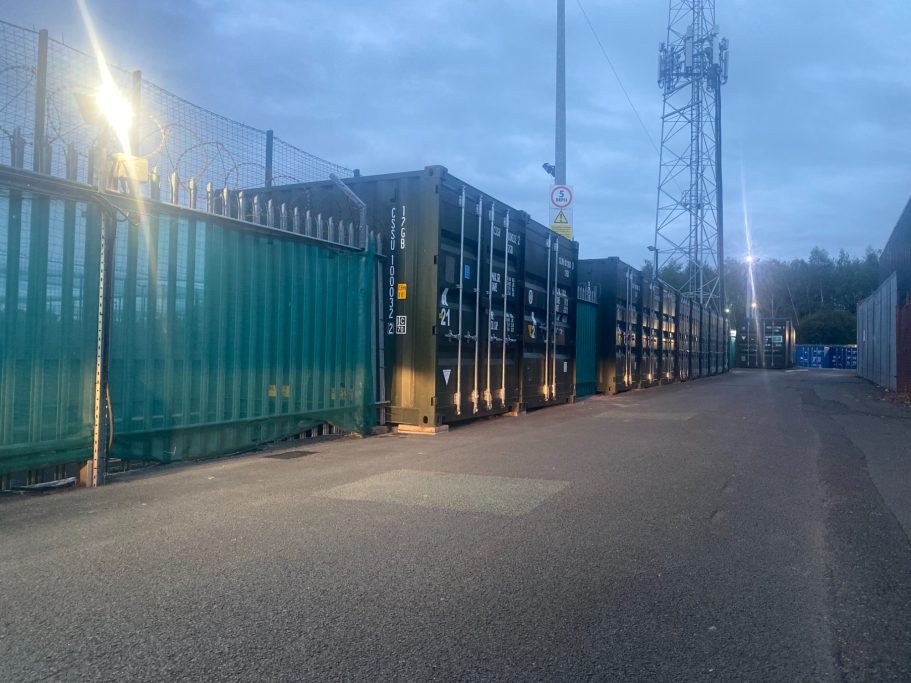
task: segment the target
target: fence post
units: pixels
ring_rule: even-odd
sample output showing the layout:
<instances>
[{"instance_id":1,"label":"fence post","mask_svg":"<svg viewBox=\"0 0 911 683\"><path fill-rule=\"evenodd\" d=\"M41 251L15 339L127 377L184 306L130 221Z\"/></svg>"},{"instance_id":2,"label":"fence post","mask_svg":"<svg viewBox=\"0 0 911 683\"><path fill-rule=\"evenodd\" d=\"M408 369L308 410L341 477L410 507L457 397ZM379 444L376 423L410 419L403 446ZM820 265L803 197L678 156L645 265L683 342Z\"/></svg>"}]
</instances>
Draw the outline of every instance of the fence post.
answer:
<instances>
[{"instance_id":1,"label":"fence post","mask_svg":"<svg viewBox=\"0 0 911 683\"><path fill-rule=\"evenodd\" d=\"M131 97L132 117L130 131L130 153L140 157L140 117L142 78L141 71L135 69L132 73L132 88Z\"/></svg>"},{"instance_id":2,"label":"fence post","mask_svg":"<svg viewBox=\"0 0 911 683\"><path fill-rule=\"evenodd\" d=\"M50 147L47 141L46 134L47 71L48 65L48 32L45 28L39 31L35 96L35 108L33 158L33 170L40 173L50 173Z\"/></svg>"},{"instance_id":3,"label":"fence post","mask_svg":"<svg viewBox=\"0 0 911 683\"><path fill-rule=\"evenodd\" d=\"M99 279L99 298L94 399L93 451L91 463L90 486L95 487L104 484L109 450L109 441L112 427L109 420L109 391L108 387L109 367L110 321L112 297L114 241L116 226L116 218L108 207L100 207L101 221Z\"/></svg>"},{"instance_id":4,"label":"fence post","mask_svg":"<svg viewBox=\"0 0 911 683\"><path fill-rule=\"evenodd\" d=\"M266 131L266 141L265 174L265 189L272 189L273 179L273 159L274 137L274 133L271 129Z\"/></svg>"}]
</instances>

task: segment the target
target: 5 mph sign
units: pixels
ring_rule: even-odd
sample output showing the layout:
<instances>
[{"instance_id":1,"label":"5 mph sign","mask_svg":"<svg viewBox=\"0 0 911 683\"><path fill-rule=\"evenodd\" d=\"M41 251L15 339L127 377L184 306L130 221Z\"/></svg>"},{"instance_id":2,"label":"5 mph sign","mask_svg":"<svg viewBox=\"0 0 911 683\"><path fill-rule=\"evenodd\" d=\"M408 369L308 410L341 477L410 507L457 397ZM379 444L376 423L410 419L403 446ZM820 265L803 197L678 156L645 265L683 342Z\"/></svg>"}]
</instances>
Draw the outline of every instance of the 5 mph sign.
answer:
<instances>
[{"instance_id":1,"label":"5 mph sign","mask_svg":"<svg viewBox=\"0 0 911 683\"><path fill-rule=\"evenodd\" d=\"M551 185L550 197L551 207L558 209L567 209L572 206L573 198L573 193L571 187L564 185Z\"/></svg>"},{"instance_id":2,"label":"5 mph sign","mask_svg":"<svg viewBox=\"0 0 911 683\"><path fill-rule=\"evenodd\" d=\"M550 229L572 240L572 215L573 193L571 186L561 185L551 185L550 196Z\"/></svg>"}]
</instances>

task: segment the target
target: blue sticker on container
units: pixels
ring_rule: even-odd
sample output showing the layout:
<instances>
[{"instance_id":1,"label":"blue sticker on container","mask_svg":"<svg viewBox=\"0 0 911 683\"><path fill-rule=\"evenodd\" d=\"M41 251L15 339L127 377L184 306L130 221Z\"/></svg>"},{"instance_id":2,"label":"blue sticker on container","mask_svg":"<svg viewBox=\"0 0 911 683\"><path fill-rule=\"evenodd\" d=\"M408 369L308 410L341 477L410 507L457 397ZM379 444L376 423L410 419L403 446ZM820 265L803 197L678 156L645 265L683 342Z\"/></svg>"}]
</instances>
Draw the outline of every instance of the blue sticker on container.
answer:
<instances>
[{"instance_id":1,"label":"blue sticker on container","mask_svg":"<svg viewBox=\"0 0 911 683\"><path fill-rule=\"evenodd\" d=\"M464 266L464 277L467 281L471 279L471 266L467 264L465 265Z\"/></svg>"}]
</instances>

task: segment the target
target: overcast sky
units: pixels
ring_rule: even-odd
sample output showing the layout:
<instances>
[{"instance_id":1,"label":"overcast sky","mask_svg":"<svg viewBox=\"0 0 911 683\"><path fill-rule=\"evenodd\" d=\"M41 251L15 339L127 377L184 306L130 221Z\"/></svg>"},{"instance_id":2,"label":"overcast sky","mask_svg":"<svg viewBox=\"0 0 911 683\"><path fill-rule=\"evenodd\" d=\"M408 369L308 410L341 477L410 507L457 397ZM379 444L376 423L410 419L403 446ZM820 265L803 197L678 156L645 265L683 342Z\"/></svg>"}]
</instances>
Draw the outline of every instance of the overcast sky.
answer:
<instances>
[{"instance_id":1,"label":"overcast sky","mask_svg":"<svg viewBox=\"0 0 911 683\"><path fill-rule=\"evenodd\" d=\"M409 170L439 163L464 180L546 222L548 178L540 163L553 160L555 13L554 0L349 0L343 1L267 0L87 0L112 62L129 69L142 69L144 77L198 104L275 134L313 153L367 174ZM782 258L805 257L813 246L860 255L867 246L882 248L911 191L911 53L907 41L911 12L909 0L717 0L717 21L731 44L731 74L723 96L726 249L729 255L744 254L744 198L757 254ZM575 0L567 0L568 182L575 187L575 231L584 257L617 255L638 265L647 258L654 229L658 158L604 60ZM656 83L657 44L666 36L667 0L583 0L584 6L652 137L660 139L661 95ZM33 0L4 6L0 18L25 26L48 29L53 37L87 50L87 41L73 0Z\"/></svg>"}]
</instances>

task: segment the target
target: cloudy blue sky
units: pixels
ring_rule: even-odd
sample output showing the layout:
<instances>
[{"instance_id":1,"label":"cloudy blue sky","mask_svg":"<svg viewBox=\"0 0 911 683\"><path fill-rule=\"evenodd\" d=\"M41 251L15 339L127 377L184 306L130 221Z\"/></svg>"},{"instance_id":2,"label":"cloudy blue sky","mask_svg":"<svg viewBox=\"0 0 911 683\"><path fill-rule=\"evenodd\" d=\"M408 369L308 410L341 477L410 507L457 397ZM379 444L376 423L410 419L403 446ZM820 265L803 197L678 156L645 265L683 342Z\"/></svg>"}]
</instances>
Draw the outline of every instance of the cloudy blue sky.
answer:
<instances>
[{"instance_id":1,"label":"cloudy blue sky","mask_svg":"<svg viewBox=\"0 0 911 683\"><path fill-rule=\"evenodd\" d=\"M553 159L555 2L550 0L352 0L346 2L206 0L87 0L112 60L202 106L276 134L320 156L369 174L405 170L440 163L462 178L545 222L549 180L540 164ZM911 3L906 0L717 0L718 23L731 44L731 78L724 91L726 245L729 255L742 255L745 202L757 254L780 258L805 257L813 245L860 254L868 245L881 249L911 191L911 54L907 42ZM641 264L654 229L658 156L624 98L574 0L567 0L568 118L568 179L576 189L575 231L585 257L616 255ZM582 0L653 139L660 138L661 97L655 81L657 43L664 38L667 0ZM0 19L47 30L56 38L87 49L74 1L32 0L3 7Z\"/></svg>"}]
</instances>

